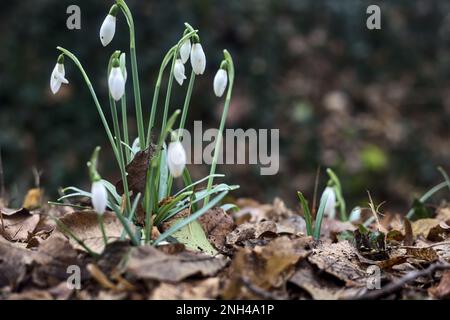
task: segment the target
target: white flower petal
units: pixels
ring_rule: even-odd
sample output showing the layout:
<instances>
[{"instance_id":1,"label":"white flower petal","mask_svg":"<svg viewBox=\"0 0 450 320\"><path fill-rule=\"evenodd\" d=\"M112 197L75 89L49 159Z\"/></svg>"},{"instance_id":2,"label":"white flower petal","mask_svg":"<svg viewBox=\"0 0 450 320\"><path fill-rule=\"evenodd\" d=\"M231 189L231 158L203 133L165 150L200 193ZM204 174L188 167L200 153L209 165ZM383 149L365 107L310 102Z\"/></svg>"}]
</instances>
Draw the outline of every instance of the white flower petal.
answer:
<instances>
[{"instance_id":1,"label":"white flower petal","mask_svg":"<svg viewBox=\"0 0 450 320\"><path fill-rule=\"evenodd\" d=\"M182 59L178 59L175 61L174 72L174 76L176 80L179 84L181 86L186 78L185 73L185 69L184 65L181 60Z\"/></svg>"},{"instance_id":2,"label":"white flower petal","mask_svg":"<svg viewBox=\"0 0 450 320\"><path fill-rule=\"evenodd\" d=\"M125 89L125 82L124 77L120 69L120 67L113 67L111 70L110 75L108 80L109 90L111 95L115 101L119 101L122 97L124 93Z\"/></svg>"},{"instance_id":3,"label":"white flower petal","mask_svg":"<svg viewBox=\"0 0 450 320\"><path fill-rule=\"evenodd\" d=\"M101 42L103 46L107 46L112 40L114 36L116 27L116 17L115 17L110 14L108 14L104 20L101 26L99 35L100 37Z\"/></svg>"},{"instance_id":4,"label":"white flower petal","mask_svg":"<svg viewBox=\"0 0 450 320\"><path fill-rule=\"evenodd\" d=\"M213 86L215 95L218 97L222 96L227 86L228 80L227 72L223 69L219 69L215 76Z\"/></svg>"},{"instance_id":5,"label":"white flower petal","mask_svg":"<svg viewBox=\"0 0 450 320\"><path fill-rule=\"evenodd\" d=\"M95 181L97 182L93 182L91 189L91 199L94 210L99 214L103 214L106 210L107 204L107 199L108 197L106 189L104 185L101 181Z\"/></svg>"},{"instance_id":6,"label":"white flower petal","mask_svg":"<svg viewBox=\"0 0 450 320\"><path fill-rule=\"evenodd\" d=\"M200 43L196 43L192 45L192 46L190 58L191 58L191 64L195 74L199 75L204 73L206 66L206 59L205 54L202 47Z\"/></svg>"},{"instance_id":7,"label":"white flower petal","mask_svg":"<svg viewBox=\"0 0 450 320\"><path fill-rule=\"evenodd\" d=\"M168 147L167 160L167 164L170 172L172 176L176 178L181 176L185 167L187 159L186 158L186 153L180 141L175 141L170 143Z\"/></svg>"},{"instance_id":8,"label":"white flower petal","mask_svg":"<svg viewBox=\"0 0 450 320\"><path fill-rule=\"evenodd\" d=\"M330 218L330 219L334 219L336 214L336 208L335 210L336 201L336 197L334 189L331 187L326 187L321 197L321 201L327 197L326 203L324 211L324 215Z\"/></svg>"},{"instance_id":9,"label":"white flower petal","mask_svg":"<svg viewBox=\"0 0 450 320\"><path fill-rule=\"evenodd\" d=\"M190 39L186 39L182 44L180 47L180 56L183 63L183 64L186 63L189 58L191 51L191 44Z\"/></svg>"}]
</instances>

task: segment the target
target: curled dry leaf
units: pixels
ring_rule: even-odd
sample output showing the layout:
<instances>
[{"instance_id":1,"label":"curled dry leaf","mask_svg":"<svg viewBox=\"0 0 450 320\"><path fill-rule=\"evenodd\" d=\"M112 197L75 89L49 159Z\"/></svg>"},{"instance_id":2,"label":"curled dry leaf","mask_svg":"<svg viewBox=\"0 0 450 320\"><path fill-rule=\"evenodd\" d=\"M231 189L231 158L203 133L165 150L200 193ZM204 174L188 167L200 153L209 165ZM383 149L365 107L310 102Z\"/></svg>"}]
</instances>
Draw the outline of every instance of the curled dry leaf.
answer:
<instances>
[{"instance_id":1,"label":"curled dry leaf","mask_svg":"<svg viewBox=\"0 0 450 320\"><path fill-rule=\"evenodd\" d=\"M6 240L13 241L25 242L34 231L40 220L40 216L37 214L31 214L27 209L23 208L17 210L2 208L1 211L2 218L0 221L0 233Z\"/></svg>"},{"instance_id":2,"label":"curled dry leaf","mask_svg":"<svg viewBox=\"0 0 450 320\"><path fill-rule=\"evenodd\" d=\"M219 271L226 266L228 260L223 257L215 257L189 252L184 252L171 255L164 253L153 247L145 247L133 248L126 270L128 274L141 279L162 281L169 282L178 282L193 275L206 277L215 275Z\"/></svg>"},{"instance_id":3,"label":"curled dry leaf","mask_svg":"<svg viewBox=\"0 0 450 320\"><path fill-rule=\"evenodd\" d=\"M265 236L269 236L272 238L277 235L277 225L272 221L263 221L258 223L245 223L240 225L234 230L226 236L226 243L229 245L233 245L238 244L246 240L255 239Z\"/></svg>"},{"instance_id":4,"label":"curled dry leaf","mask_svg":"<svg viewBox=\"0 0 450 320\"><path fill-rule=\"evenodd\" d=\"M216 207L209 210L204 214L198 220L206 234L208 239L214 247L223 253L227 253L230 251L226 246L225 240L227 235L232 232L235 227L234 222L231 216L226 213L221 207Z\"/></svg>"},{"instance_id":5,"label":"curled dry leaf","mask_svg":"<svg viewBox=\"0 0 450 320\"><path fill-rule=\"evenodd\" d=\"M308 260L322 270L330 274L343 281L348 285L359 286L365 285L366 281L366 272L359 264L358 255L356 250L347 240L332 244L328 244L324 243L320 244L314 249L312 254L308 258Z\"/></svg>"},{"instance_id":6,"label":"curled dry leaf","mask_svg":"<svg viewBox=\"0 0 450 320\"><path fill-rule=\"evenodd\" d=\"M236 253L232 262L229 272L230 279L227 284L225 289L222 294L224 299L247 298L255 298L253 294L249 295L248 291L243 284L244 279L261 290L267 290L281 287L292 274L296 263L300 260L306 258L310 252L309 248L312 242L311 237L290 240L286 235L273 240L265 247L258 246L251 250L247 248L239 249Z\"/></svg>"},{"instance_id":7,"label":"curled dry leaf","mask_svg":"<svg viewBox=\"0 0 450 320\"><path fill-rule=\"evenodd\" d=\"M303 261L289 280L290 283L292 283L306 291L314 300L325 300L348 299L358 295L362 288L343 288L328 280L324 277L320 277L311 265L307 261Z\"/></svg>"},{"instance_id":8,"label":"curled dry leaf","mask_svg":"<svg viewBox=\"0 0 450 320\"><path fill-rule=\"evenodd\" d=\"M43 190L39 188L33 188L29 190L28 191L24 199L22 207L27 209L29 210L33 210L38 208L41 207L43 195Z\"/></svg>"},{"instance_id":9,"label":"curled dry leaf","mask_svg":"<svg viewBox=\"0 0 450 320\"><path fill-rule=\"evenodd\" d=\"M151 144L150 147L145 150L137 152L132 161L126 166L127 178L128 185L129 189L133 191L134 195L138 193L144 194L146 182L147 172L150 162L154 154L155 150L155 146ZM123 185L123 181L121 180L116 183L116 188L119 195L124 193Z\"/></svg>"}]
</instances>

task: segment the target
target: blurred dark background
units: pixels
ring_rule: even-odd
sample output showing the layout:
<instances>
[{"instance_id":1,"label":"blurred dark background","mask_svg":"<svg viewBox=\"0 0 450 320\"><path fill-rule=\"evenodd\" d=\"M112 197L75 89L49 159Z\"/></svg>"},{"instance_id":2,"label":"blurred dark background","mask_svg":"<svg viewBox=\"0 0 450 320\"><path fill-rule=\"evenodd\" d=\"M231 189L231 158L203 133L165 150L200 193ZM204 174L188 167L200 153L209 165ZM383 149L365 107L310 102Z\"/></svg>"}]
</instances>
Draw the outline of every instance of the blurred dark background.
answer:
<instances>
[{"instance_id":1,"label":"blurred dark background","mask_svg":"<svg viewBox=\"0 0 450 320\"><path fill-rule=\"evenodd\" d=\"M366 203L368 189L378 202L386 200L388 209L404 212L415 196L443 180L436 168L439 164L449 171L450 165L450 2L442 0L388 1L336 0L157 1L127 0L134 14L143 106L148 115L155 80L163 54L180 38L185 20L198 28L207 57L207 71L196 82L188 121L203 120L205 126L218 127L223 100L216 99L212 92L212 79L220 62L222 49L227 47L234 57L237 71L236 83L227 128L280 128L280 173L275 176L260 176L258 166L222 166L218 170L227 174L227 182L242 185L234 196L248 196L267 203L279 195L292 206L295 202L295 190L301 190L311 197L317 166L334 168L340 177L350 206ZM32 167L42 170L41 184L50 198L57 197L57 187L72 185L88 187L88 176L85 164L96 144L104 146L101 158L103 175L112 180L118 178L118 173L94 104L78 70L67 59L65 72L70 82L54 97L49 90L49 78L57 56L56 46L60 45L76 53L90 76L105 110L109 108L107 102L106 66L109 56L114 49L128 50L128 30L123 16L119 15L116 35L109 47L103 48L98 37L99 28L113 1L23 0L2 3L0 14L0 142L7 192L20 205L24 192L34 185ZM371 31L366 28L366 7L371 4L379 4L382 14L382 29ZM68 30L66 9L71 3L81 7L81 30ZM183 100L187 82L181 90L177 84L171 108L179 107ZM197 179L207 173L207 166L191 166ZM130 80L128 101L132 102ZM165 90L163 86L160 101L165 98ZM322 173L321 186L327 178Z\"/></svg>"}]
</instances>

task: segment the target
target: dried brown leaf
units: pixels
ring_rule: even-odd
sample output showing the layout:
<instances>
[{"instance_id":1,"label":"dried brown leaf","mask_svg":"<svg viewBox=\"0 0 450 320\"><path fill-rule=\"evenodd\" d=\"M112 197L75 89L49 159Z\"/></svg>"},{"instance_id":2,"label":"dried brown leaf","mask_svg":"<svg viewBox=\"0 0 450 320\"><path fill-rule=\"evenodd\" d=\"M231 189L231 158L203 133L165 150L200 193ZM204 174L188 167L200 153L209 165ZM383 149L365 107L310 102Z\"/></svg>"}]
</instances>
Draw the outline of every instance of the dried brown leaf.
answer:
<instances>
[{"instance_id":1,"label":"dried brown leaf","mask_svg":"<svg viewBox=\"0 0 450 320\"><path fill-rule=\"evenodd\" d=\"M77 212L69 213L60 219L63 224L77 237L85 243L93 252L100 253L104 250L104 245L103 236L98 222L97 215L94 211L75 211ZM120 237L123 230L123 226L117 217L112 212L107 212L103 215L103 219L106 233L109 242L117 241ZM68 238L74 247L80 250L84 250L85 249L70 237Z\"/></svg>"},{"instance_id":2,"label":"dried brown leaf","mask_svg":"<svg viewBox=\"0 0 450 320\"><path fill-rule=\"evenodd\" d=\"M229 253L229 250L226 246L226 237L235 227L234 221L231 216L227 214L224 210L219 207L217 207L209 210L204 214L198 220L206 234L208 239L213 246L217 249L223 253Z\"/></svg>"},{"instance_id":3,"label":"dried brown leaf","mask_svg":"<svg viewBox=\"0 0 450 320\"><path fill-rule=\"evenodd\" d=\"M342 241L337 243L331 244L324 243L320 244L314 249L312 254L309 256L308 260L319 268L343 281L348 285L365 285L366 281L366 273L364 269L362 269L358 262L358 254L355 248L347 241Z\"/></svg>"},{"instance_id":4,"label":"dried brown leaf","mask_svg":"<svg viewBox=\"0 0 450 320\"><path fill-rule=\"evenodd\" d=\"M147 246L133 249L126 269L128 274L141 279L156 280L168 282L178 282L184 279L195 275L205 277L214 275L227 265L227 260L222 257L215 257L189 252L184 252L171 255L164 253L153 247Z\"/></svg>"}]
</instances>

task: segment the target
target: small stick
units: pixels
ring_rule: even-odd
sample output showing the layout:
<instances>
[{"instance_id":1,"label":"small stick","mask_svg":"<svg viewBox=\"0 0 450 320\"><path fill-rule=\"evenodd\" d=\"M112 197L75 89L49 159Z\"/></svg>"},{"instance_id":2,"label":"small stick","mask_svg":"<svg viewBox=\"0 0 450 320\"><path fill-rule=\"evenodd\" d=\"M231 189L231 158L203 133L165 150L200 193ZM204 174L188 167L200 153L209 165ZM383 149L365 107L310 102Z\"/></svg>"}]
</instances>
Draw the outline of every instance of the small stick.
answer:
<instances>
[{"instance_id":1,"label":"small stick","mask_svg":"<svg viewBox=\"0 0 450 320\"><path fill-rule=\"evenodd\" d=\"M440 270L445 270L450 269L450 263L437 263L431 265L426 269L418 271L411 272L406 275L397 281L390 283L381 289L372 291L358 297L353 298L356 299L369 299L367 300L377 299L390 293L392 293L402 288L406 284L414 280L419 277L432 275L435 271Z\"/></svg>"},{"instance_id":2,"label":"small stick","mask_svg":"<svg viewBox=\"0 0 450 320\"><path fill-rule=\"evenodd\" d=\"M318 166L316 171L316 175L315 180L313 197L312 210L312 215L315 219L316 213L316 206L318 187L321 167L319 166Z\"/></svg>"}]
</instances>

